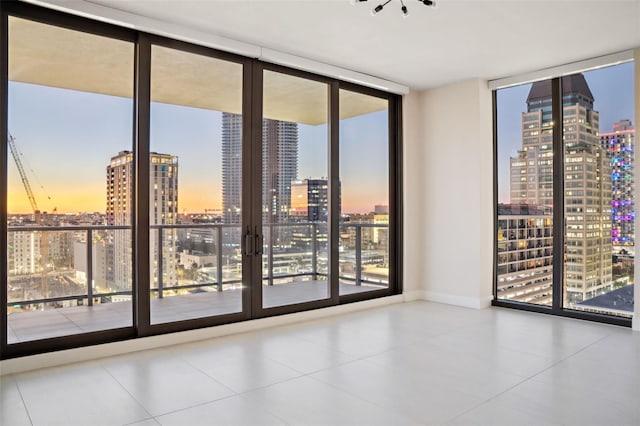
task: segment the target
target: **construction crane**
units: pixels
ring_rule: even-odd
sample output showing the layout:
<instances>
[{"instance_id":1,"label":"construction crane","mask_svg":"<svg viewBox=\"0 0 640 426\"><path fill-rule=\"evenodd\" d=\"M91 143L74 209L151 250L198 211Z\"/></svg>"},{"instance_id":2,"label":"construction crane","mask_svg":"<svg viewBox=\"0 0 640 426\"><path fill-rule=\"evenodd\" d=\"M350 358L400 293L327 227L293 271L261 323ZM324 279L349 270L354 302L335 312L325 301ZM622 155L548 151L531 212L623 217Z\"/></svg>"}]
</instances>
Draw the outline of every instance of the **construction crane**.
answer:
<instances>
[{"instance_id":1,"label":"construction crane","mask_svg":"<svg viewBox=\"0 0 640 426\"><path fill-rule=\"evenodd\" d=\"M8 132L8 143L10 151L13 157L25 189L37 223L41 225L46 221L38 208L36 200L23 165L20 156L20 154L16 146L14 137ZM40 231L40 257L41 279L41 285L44 297L49 297L49 290L47 274L47 268L46 264L49 254L49 239L46 231ZM34 252L31 256L35 256Z\"/></svg>"},{"instance_id":2,"label":"construction crane","mask_svg":"<svg viewBox=\"0 0 640 426\"><path fill-rule=\"evenodd\" d=\"M13 157L15 162L23 184L33 211L37 218L40 214L36 200L27 176L21 161L19 153L16 147L14 137L8 132L8 143L10 151Z\"/></svg>"}]
</instances>

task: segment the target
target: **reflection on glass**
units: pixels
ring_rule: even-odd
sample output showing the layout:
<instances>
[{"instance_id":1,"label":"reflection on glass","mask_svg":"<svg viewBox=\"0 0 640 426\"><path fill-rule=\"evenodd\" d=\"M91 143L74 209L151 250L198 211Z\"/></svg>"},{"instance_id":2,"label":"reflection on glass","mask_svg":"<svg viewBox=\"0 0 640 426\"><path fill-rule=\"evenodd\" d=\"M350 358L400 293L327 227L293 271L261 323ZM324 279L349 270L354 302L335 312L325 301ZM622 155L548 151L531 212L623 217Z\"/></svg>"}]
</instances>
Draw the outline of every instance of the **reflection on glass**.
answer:
<instances>
[{"instance_id":1,"label":"reflection on glass","mask_svg":"<svg viewBox=\"0 0 640 426\"><path fill-rule=\"evenodd\" d=\"M389 160L388 100L341 90L340 95L340 173L341 189L340 254L339 261L340 295L387 288L389 284Z\"/></svg>"},{"instance_id":2,"label":"reflection on glass","mask_svg":"<svg viewBox=\"0 0 640 426\"><path fill-rule=\"evenodd\" d=\"M629 317L633 316L633 270L635 250L634 237L635 204L633 195L634 185L634 165L635 131L630 118L634 116L633 95L633 62L569 76L563 78L563 136L565 143L565 212L566 268L564 287L564 308Z\"/></svg>"},{"instance_id":3,"label":"reflection on glass","mask_svg":"<svg viewBox=\"0 0 640 426\"><path fill-rule=\"evenodd\" d=\"M552 302L553 268L552 263L553 246L552 227L553 187L553 170L551 82L547 80L530 84L499 90L497 96L498 205L497 264L497 299L551 306Z\"/></svg>"},{"instance_id":4,"label":"reflection on glass","mask_svg":"<svg viewBox=\"0 0 640 426\"><path fill-rule=\"evenodd\" d=\"M328 216L329 208L328 179L328 138L327 131L328 101L326 84L275 72L264 71L264 112L262 146L262 215L264 240L262 270L263 282L262 291L264 308L329 298L329 292L327 277Z\"/></svg>"},{"instance_id":5,"label":"reflection on glass","mask_svg":"<svg viewBox=\"0 0 640 426\"><path fill-rule=\"evenodd\" d=\"M151 82L151 98L150 221L151 320L152 324L240 312L242 308L241 286L242 274L242 259L240 251L240 238L242 167L242 65L214 58L152 45Z\"/></svg>"},{"instance_id":6,"label":"reflection on glass","mask_svg":"<svg viewBox=\"0 0 640 426\"><path fill-rule=\"evenodd\" d=\"M9 16L9 145L10 151L7 194L9 226L7 237L8 315L8 343L14 343L132 325L131 286L131 210L122 208L115 217L113 205L129 205L129 198L111 199L114 180L110 170L112 156L132 148L133 44L16 18Z\"/></svg>"}]
</instances>

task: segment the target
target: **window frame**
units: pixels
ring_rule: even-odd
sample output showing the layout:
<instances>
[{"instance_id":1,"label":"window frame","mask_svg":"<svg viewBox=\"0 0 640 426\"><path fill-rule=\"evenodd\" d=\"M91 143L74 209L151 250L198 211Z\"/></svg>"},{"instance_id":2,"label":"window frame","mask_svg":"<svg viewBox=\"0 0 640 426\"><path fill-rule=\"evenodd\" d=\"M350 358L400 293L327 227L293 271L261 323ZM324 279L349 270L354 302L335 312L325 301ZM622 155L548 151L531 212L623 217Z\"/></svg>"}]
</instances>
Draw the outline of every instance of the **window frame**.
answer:
<instances>
[{"instance_id":1,"label":"window frame","mask_svg":"<svg viewBox=\"0 0 640 426\"><path fill-rule=\"evenodd\" d=\"M563 295L565 282L563 278L564 254L561 250L553 250L552 295L552 306L545 306L524 302L498 299L498 241L496 237L499 229L498 222L498 190L499 186L498 173L498 106L497 95L498 91L515 85L514 78L507 78L512 83L501 87L499 84L489 84L492 90L493 162L493 262L493 293L492 306L496 306L583 320L627 327L632 327L632 318L628 318L600 313L574 310L564 307ZM526 81L521 83L550 80L552 92L553 148L554 155L553 172L553 223L552 227L553 247L564 247L565 233L565 195L564 126L564 115L562 81L564 76L568 76L591 69L584 69L546 79Z\"/></svg>"}]
</instances>

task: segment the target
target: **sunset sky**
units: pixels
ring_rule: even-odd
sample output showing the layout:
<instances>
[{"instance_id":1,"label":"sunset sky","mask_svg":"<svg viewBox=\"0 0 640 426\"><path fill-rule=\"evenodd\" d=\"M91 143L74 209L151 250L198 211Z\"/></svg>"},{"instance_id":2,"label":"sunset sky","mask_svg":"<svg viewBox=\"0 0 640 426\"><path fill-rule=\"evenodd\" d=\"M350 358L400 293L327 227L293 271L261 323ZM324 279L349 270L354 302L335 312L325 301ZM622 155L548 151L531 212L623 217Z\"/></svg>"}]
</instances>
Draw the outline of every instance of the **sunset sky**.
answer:
<instances>
[{"instance_id":1,"label":"sunset sky","mask_svg":"<svg viewBox=\"0 0 640 426\"><path fill-rule=\"evenodd\" d=\"M106 168L111 157L117 155L119 151L132 149L132 100L21 83L9 82L9 131L14 137L40 210L51 211L56 208L59 213L104 212L106 203ZM221 112L155 103L152 107L151 130L151 150L179 156L179 212L201 212L205 209L218 209L222 207L221 192ZM388 182L387 113L385 111L341 121L341 171L343 212L370 212L375 204L388 204ZM299 125L299 179L327 177L327 125L312 126ZM28 213L32 210L15 164L10 156L9 166L8 213Z\"/></svg>"}]
</instances>

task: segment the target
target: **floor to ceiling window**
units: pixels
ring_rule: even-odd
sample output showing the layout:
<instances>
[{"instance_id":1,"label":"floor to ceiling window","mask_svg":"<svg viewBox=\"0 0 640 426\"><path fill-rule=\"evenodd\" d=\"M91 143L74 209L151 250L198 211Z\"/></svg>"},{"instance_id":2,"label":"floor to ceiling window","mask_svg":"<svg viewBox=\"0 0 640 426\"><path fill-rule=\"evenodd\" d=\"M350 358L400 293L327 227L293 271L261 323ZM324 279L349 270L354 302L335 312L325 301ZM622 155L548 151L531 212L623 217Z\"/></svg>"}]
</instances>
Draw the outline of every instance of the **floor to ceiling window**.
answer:
<instances>
[{"instance_id":1,"label":"floor to ceiling window","mask_svg":"<svg viewBox=\"0 0 640 426\"><path fill-rule=\"evenodd\" d=\"M243 64L157 45L151 45L150 173L149 177L150 247L150 270L151 324L242 312L242 258L239 252L241 244L242 184L242 101Z\"/></svg>"},{"instance_id":2,"label":"floor to ceiling window","mask_svg":"<svg viewBox=\"0 0 640 426\"><path fill-rule=\"evenodd\" d=\"M565 145L565 227L566 272L563 290L564 307L572 310L599 313L629 318L633 316L634 295L635 217L634 187L635 183L635 146L633 80L634 62L622 64L562 77L563 97L563 138Z\"/></svg>"},{"instance_id":3,"label":"floor to ceiling window","mask_svg":"<svg viewBox=\"0 0 640 426\"><path fill-rule=\"evenodd\" d=\"M500 300L515 301L547 306L552 305L553 279L553 219L552 215L554 190L553 181L553 152L552 106L550 97L546 101L538 99L538 86L551 87L551 81L538 82L536 89L530 84L503 89L497 92L498 152L497 168L498 178L497 235L496 298Z\"/></svg>"},{"instance_id":4,"label":"floor to ceiling window","mask_svg":"<svg viewBox=\"0 0 640 426\"><path fill-rule=\"evenodd\" d=\"M633 61L561 77L497 90L495 94L496 128L497 225L495 298L497 303L525 308L533 306L559 314L626 324L633 315L635 238L634 165L635 140L633 91Z\"/></svg>"},{"instance_id":5,"label":"floor to ceiling window","mask_svg":"<svg viewBox=\"0 0 640 426\"><path fill-rule=\"evenodd\" d=\"M262 269L262 309L326 299L331 295L328 277L329 251L329 184L328 83L268 70L263 70L263 110L261 160L261 212L263 240Z\"/></svg>"},{"instance_id":6,"label":"floor to ceiling window","mask_svg":"<svg viewBox=\"0 0 640 426\"><path fill-rule=\"evenodd\" d=\"M346 90L340 90L341 119L340 124L340 176L341 186L340 215L340 273L341 281L340 294L345 294L382 289L389 287L389 105L387 100Z\"/></svg>"},{"instance_id":7,"label":"floor to ceiling window","mask_svg":"<svg viewBox=\"0 0 640 426\"><path fill-rule=\"evenodd\" d=\"M2 95L8 107L0 117L0 135L3 140L1 174L0 244L7 247L0 270L0 359L208 326L356 301L399 293L400 193L400 96L203 47L69 15L18 2L3 4L0 23Z\"/></svg>"},{"instance_id":8,"label":"floor to ceiling window","mask_svg":"<svg viewBox=\"0 0 640 426\"><path fill-rule=\"evenodd\" d=\"M132 326L132 288L131 191L125 188L121 194L114 193L120 183L132 178L130 171L116 170L120 152L123 158L132 156L133 78L133 43L41 23L16 17L8 17L8 130L7 239L7 340L10 344L113 328Z\"/></svg>"}]
</instances>

